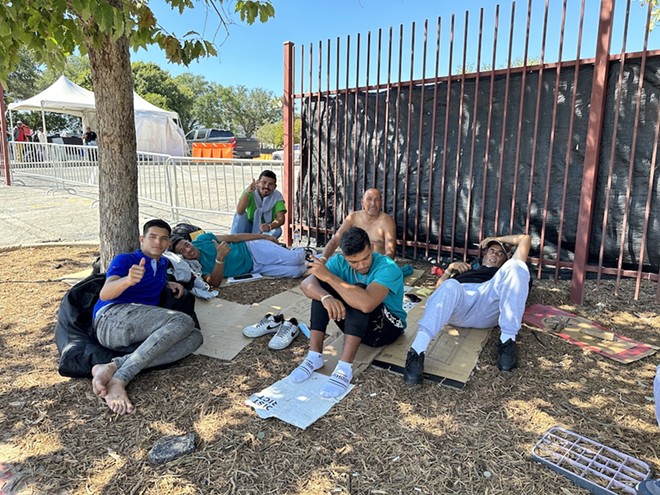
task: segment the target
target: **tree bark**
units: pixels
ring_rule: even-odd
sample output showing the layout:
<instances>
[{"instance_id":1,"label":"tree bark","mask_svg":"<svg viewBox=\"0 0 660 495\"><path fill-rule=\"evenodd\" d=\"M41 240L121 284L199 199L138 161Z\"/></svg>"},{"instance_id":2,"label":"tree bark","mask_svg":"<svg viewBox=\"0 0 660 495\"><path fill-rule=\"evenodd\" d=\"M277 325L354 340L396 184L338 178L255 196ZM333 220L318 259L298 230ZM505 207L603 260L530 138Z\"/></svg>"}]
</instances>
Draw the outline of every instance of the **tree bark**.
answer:
<instances>
[{"instance_id":1,"label":"tree bark","mask_svg":"<svg viewBox=\"0 0 660 495\"><path fill-rule=\"evenodd\" d=\"M122 36L116 41L108 36L104 43L89 44L89 57L95 96L98 121L99 165L99 200L101 261L103 269L107 268L113 257L118 254L135 250L138 246L138 238L140 231L138 201L138 178L133 95L133 84L130 61L129 44L126 37Z\"/></svg>"}]
</instances>

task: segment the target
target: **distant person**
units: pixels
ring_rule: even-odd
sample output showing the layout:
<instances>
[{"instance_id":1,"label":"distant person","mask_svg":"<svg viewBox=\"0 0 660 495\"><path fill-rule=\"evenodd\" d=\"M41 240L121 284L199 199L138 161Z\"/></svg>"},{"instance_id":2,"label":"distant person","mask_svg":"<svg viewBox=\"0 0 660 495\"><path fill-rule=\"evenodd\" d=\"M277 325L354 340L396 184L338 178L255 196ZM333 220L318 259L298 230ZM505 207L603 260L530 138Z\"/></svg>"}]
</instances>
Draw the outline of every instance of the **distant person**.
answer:
<instances>
[{"instance_id":1,"label":"distant person","mask_svg":"<svg viewBox=\"0 0 660 495\"><path fill-rule=\"evenodd\" d=\"M301 288L307 297L312 299L310 323L311 335L309 352L303 361L289 376L293 382L300 383L310 378L313 372L324 366L322 353L326 330L330 320L334 320L344 333L344 343L339 361L330 378L320 391L322 397L331 398L340 396L347 390L352 378L352 365L360 343L375 347L385 346L393 342L404 332L406 325L406 314L403 308L403 276L395 262L375 251L366 230L351 226L341 237L342 254L333 256L325 265L320 259L312 258L309 264L311 275L303 280Z\"/></svg>"},{"instance_id":2,"label":"distant person","mask_svg":"<svg viewBox=\"0 0 660 495\"><path fill-rule=\"evenodd\" d=\"M352 227L358 227L366 231L369 236L373 250L394 260L396 256L396 225L394 219L389 215L382 211L382 196L378 188L371 188L364 191L362 198L362 210L352 212L346 217L337 231L326 245L320 258L326 262L338 248L342 234ZM411 264L400 267L405 277L414 272Z\"/></svg>"},{"instance_id":3,"label":"distant person","mask_svg":"<svg viewBox=\"0 0 660 495\"><path fill-rule=\"evenodd\" d=\"M45 144L48 142L48 138L47 134L43 128L35 130L35 137L37 141L43 144Z\"/></svg>"},{"instance_id":4,"label":"distant person","mask_svg":"<svg viewBox=\"0 0 660 495\"><path fill-rule=\"evenodd\" d=\"M13 140L17 142L29 142L31 139L31 131L29 127L21 121L17 121L17 123L13 131Z\"/></svg>"},{"instance_id":5,"label":"distant person","mask_svg":"<svg viewBox=\"0 0 660 495\"><path fill-rule=\"evenodd\" d=\"M109 362L92 366L92 384L94 393L104 400L112 411L120 415L133 413L134 407L126 393L126 387L135 376L145 368L172 363L189 355L203 343L202 333L195 326L194 320L187 314L158 306L163 290L171 290L176 299L185 296L184 287L175 282L167 282L168 260L161 256L170 244L171 227L162 220L157 219L146 222L140 239L140 249L132 253L119 254L112 261L107 271L106 278L93 312L93 324L96 337L103 347L125 353Z\"/></svg>"},{"instance_id":6,"label":"distant person","mask_svg":"<svg viewBox=\"0 0 660 495\"><path fill-rule=\"evenodd\" d=\"M285 221L286 208L282 194L277 189L277 179L275 173L269 170L263 170L257 180L253 180L241 195L238 202L231 229L231 234L252 233L261 233L269 235L277 239L282 235L282 227Z\"/></svg>"},{"instance_id":7,"label":"distant person","mask_svg":"<svg viewBox=\"0 0 660 495\"><path fill-rule=\"evenodd\" d=\"M91 146L96 146L97 144L97 134L93 131L92 131L90 126L86 126L86 131L83 135L82 138L84 145Z\"/></svg>"},{"instance_id":8,"label":"distant person","mask_svg":"<svg viewBox=\"0 0 660 495\"><path fill-rule=\"evenodd\" d=\"M202 278L210 285L216 287L222 283L223 277L229 277L251 273L259 273L266 276L285 278L300 278L307 270L306 258L308 254L304 248L290 250L278 244L275 238L267 234L239 234L217 235L209 232L199 235L192 242L182 236L173 235L172 239L171 250L185 259L199 261L202 267Z\"/></svg>"},{"instance_id":9,"label":"distant person","mask_svg":"<svg viewBox=\"0 0 660 495\"><path fill-rule=\"evenodd\" d=\"M31 132L30 128L21 121L17 121L17 123L13 131L13 140L17 142L16 149L16 158L19 162L23 161L23 151L24 143L31 141Z\"/></svg>"}]
</instances>

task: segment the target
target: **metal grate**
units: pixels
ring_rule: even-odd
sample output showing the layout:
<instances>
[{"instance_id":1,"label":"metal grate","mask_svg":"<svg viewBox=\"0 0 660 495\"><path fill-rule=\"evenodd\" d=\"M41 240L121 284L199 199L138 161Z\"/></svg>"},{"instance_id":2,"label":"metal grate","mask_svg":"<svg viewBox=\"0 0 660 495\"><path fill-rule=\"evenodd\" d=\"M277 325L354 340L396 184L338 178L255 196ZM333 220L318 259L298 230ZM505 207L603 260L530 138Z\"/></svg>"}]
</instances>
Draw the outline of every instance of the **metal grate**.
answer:
<instances>
[{"instance_id":1,"label":"metal grate","mask_svg":"<svg viewBox=\"0 0 660 495\"><path fill-rule=\"evenodd\" d=\"M640 482L650 478L652 473L650 466L638 459L598 443L590 439L559 427L553 427L546 432L532 449L532 458L567 477L580 486L588 490L595 495L615 495L636 494L636 485Z\"/></svg>"}]
</instances>

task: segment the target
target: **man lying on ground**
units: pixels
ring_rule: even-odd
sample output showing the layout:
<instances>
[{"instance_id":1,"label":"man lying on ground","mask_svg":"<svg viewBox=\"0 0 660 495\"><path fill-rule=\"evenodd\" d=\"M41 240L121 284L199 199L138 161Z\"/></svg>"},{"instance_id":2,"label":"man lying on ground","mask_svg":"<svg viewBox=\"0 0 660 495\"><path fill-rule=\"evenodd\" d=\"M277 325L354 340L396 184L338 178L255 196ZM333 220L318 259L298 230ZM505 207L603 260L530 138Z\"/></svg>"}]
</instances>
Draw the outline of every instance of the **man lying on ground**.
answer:
<instances>
[{"instance_id":1,"label":"man lying on ground","mask_svg":"<svg viewBox=\"0 0 660 495\"><path fill-rule=\"evenodd\" d=\"M184 288L176 282L167 282L167 260L161 256L169 245L171 228L162 220L151 220L145 224L140 239L140 249L132 253L120 254L113 259L107 271L106 278L93 312L94 327L97 339L104 347L126 353L108 363L96 365L92 368L92 384L94 393L104 399L110 409L117 414L130 414L135 410L127 395L126 386L144 368L158 366L175 362L189 355L202 344L203 338L191 317L181 312L166 309L158 306L163 290L167 287L178 299L184 295Z\"/></svg>"},{"instance_id":2,"label":"man lying on ground","mask_svg":"<svg viewBox=\"0 0 660 495\"><path fill-rule=\"evenodd\" d=\"M530 274L526 262L531 246L531 237L525 234L496 237L488 237L481 242L481 246L485 251L481 266L475 270L466 262L452 262L438 281L435 292L430 296L421 319L416 337L407 356L403 378L407 384L421 384L423 380L425 350L447 323L460 327L487 328L500 324L500 342L498 350L498 368L502 371L511 371L517 364L516 335L520 329L529 289ZM511 260L508 245L518 246Z\"/></svg>"},{"instance_id":3,"label":"man lying on ground","mask_svg":"<svg viewBox=\"0 0 660 495\"><path fill-rule=\"evenodd\" d=\"M403 308L403 277L401 271L391 259L374 251L367 232L357 227L350 227L341 237L342 254L333 256L325 265L320 259L312 258L309 264L311 275L302 282L301 287L306 296L312 299L310 326L311 330L310 349L304 361L289 376L297 383L307 380L313 373L324 365L322 351L325 334L329 321L333 318L345 335L341 358L327 383L322 387L321 396L329 398L338 397L346 391L352 378L352 366L358 347L361 342L373 347L380 347L394 342L404 331L406 324L406 314Z\"/></svg>"},{"instance_id":4,"label":"man lying on ground","mask_svg":"<svg viewBox=\"0 0 660 495\"><path fill-rule=\"evenodd\" d=\"M218 235L207 232L196 237L192 242L180 236L172 236L171 250L188 260L198 260L202 267L202 275L205 281L215 288L221 284L223 277L230 277L250 273L261 273L262 275L283 278L299 278L307 271L306 258L307 253L303 248L290 250L278 244L275 238L266 234L238 234Z\"/></svg>"}]
</instances>

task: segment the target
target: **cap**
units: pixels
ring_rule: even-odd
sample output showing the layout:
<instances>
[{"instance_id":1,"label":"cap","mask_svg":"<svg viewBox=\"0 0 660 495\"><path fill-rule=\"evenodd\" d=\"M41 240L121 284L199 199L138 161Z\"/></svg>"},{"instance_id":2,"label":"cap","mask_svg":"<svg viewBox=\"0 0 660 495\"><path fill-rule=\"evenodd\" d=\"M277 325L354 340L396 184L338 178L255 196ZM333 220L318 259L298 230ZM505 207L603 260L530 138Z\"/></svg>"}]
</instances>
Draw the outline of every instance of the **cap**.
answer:
<instances>
[{"instance_id":1,"label":"cap","mask_svg":"<svg viewBox=\"0 0 660 495\"><path fill-rule=\"evenodd\" d=\"M492 245L495 244L499 245L503 250L505 253L508 260L511 256L511 250L510 246L501 242L497 240L492 240L487 244L486 249Z\"/></svg>"}]
</instances>

